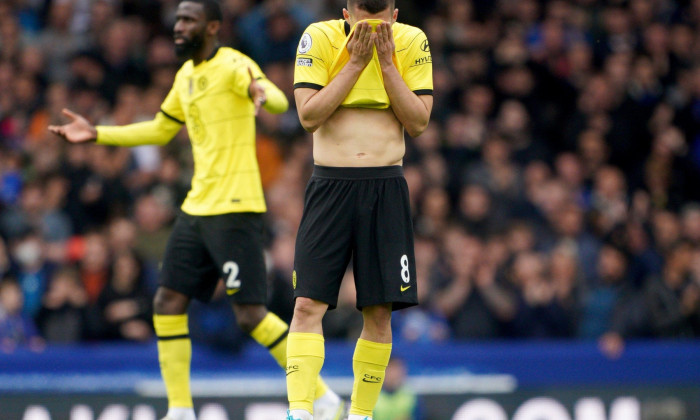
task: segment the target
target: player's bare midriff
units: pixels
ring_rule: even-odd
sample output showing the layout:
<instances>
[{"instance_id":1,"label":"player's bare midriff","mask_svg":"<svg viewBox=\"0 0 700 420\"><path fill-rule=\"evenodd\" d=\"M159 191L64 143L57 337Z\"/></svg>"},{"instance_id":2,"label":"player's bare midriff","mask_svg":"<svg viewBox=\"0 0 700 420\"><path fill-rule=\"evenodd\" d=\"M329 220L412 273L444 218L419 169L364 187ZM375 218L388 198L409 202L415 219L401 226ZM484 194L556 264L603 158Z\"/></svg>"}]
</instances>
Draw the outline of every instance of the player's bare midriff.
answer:
<instances>
[{"instance_id":1,"label":"player's bare midriff","mask_svg":"<svg viewBox=\"0 0 700 420\"><path fill-rule=\"evenodd\" d=\"M368 167L401 165L405 153L404 130L391 109L380 110L376 109L350 108L340 107L314 134L314 163L323 166L346 167Z\"/></svg>"}]
</instances>

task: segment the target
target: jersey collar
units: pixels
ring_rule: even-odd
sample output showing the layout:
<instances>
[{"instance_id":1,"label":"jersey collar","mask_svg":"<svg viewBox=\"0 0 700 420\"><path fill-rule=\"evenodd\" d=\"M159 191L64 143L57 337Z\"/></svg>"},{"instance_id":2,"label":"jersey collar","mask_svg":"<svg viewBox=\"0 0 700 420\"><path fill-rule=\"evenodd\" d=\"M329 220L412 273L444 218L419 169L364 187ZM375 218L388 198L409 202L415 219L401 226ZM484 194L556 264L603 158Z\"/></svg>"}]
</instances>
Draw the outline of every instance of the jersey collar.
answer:
<instances>
[{"instance_id":1,"label":"jersey collar","mask_svg":"<svg viewBox=\"0 0 700 420\"><path fill-rule=\"evenodd\" d=\"M215 47L208 57L202 61L198 64L195 65L193 61L193 68L196 69L201 69L207 67L208 63L213 59L214 59L216 55L220 48L220 47L221 46L217 45Z\"/></svg>"},{"instance_id":2,"label":"jersey collar","mask_svg":"<svg viewBox=\"0 0 700 420\"><path fill-rule=\"evenodd\" d=\"M212 52L211 53L205 60L205 61L209 61L214 58L218 51L220 47L219 45L216 45Z\"/></svg>"}]
</instances>

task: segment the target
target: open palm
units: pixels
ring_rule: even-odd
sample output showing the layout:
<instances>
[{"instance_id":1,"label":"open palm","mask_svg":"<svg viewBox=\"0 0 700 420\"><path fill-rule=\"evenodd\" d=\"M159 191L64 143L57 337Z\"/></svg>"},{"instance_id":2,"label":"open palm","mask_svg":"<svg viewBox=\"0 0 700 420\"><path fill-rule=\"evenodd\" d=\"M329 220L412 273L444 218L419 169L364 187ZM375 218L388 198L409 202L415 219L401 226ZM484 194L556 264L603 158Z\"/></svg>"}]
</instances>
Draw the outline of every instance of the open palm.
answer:
<instances>
[{"instance_id":1,"label":"open palm","mask_svg":"<svg viewBox=\"0 0 700 420\"><path fill-rule=\"evenodd\" d=\"M64 108L61 112L66 116L72 120L67 124L59 126L52 125L48 127L49 131L59 136L72 143L82 143L96 140L97 134L96 128L91 124L82 116Z\"/></svg>"}]
</instances>

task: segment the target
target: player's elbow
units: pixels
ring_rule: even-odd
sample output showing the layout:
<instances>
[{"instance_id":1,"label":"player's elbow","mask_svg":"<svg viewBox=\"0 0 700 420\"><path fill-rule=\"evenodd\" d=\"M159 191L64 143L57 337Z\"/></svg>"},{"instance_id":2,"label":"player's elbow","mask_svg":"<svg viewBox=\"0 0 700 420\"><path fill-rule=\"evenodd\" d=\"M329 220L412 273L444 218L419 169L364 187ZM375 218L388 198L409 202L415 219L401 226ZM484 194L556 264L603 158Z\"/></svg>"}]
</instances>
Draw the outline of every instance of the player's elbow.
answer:
<instances>
[{"instance_id":1,"label":"player's elbow","mask_svg":"<svg viewBox=\"0 0 700 420\"><path fill-rule=\"evenodd\" d=\"M286 112L289 108L289 103L286 97L282 94L272 100L268 99L268 102L264 105L264 109L268 112L272 114L281 114Z\"/></svg>"},{"instance_id":2,"label":"player's elbow","mask_svg":"<svg viewBox=\"0 0 700 420\"><path fill-rule=\"evenodd\" d=\"M426 129L429 123L429 119L424 119L426 120L411 121L409 124L405 125L406 132L413 138L420 136Z\"/></svg>"},{"instance_id":3,"label":"player's elbow","mask_svg":"<svg viewBox=\"0 0 700 420\"><path fill-rule=\"evenodd\" d=\"M302 127L308 132L311 133L315 133L313 132L317 131L320 126L319 124L306 124L302 123Z\"/></svg>"},{"instance_id":4,"label":"player's elbow","mask_svg":"<svg viewBox=\"0 0 700 420\"><path fill-rule=\"evenodd\" d=\"M299 117L300 122L303 128L308 132L312 133L316 131L320 126L322 122L320 120L306 117L305 116L300 114Z\"/></svg>"},{"instance_id":5,"label":"player's elbow","mask_svg":"<svg viewBox=\"0 0 700 420\"><path fill-rule=\"evenodd\" d=\"M267 105L263 107L267 112L274 115L281 114L285 113L288 109L288 105L273 105L269 106Z\"/></svg>"}]
</instances>

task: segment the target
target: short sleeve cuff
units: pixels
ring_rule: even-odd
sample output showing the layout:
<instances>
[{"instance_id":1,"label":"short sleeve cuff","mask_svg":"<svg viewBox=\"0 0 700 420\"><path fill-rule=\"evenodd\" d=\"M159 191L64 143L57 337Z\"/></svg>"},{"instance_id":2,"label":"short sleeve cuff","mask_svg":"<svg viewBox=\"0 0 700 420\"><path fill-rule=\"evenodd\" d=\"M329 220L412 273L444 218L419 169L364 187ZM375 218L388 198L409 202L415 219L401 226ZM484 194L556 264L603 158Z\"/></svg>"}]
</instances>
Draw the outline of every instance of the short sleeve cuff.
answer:
<instances>
[{"instance_id":1,"label":"short sleeve cuff","mask_svg":"<svg viewBox=\"0 0 700 420\"><path fill-rule=\"evenodd\" d=\"M303 88L308 88L316 90L320 90L324 88L324 86L318 84L305 82L301 82L299 83L295 83L294 85L294 89Z\"/></svg>"},{"instance_id":2,"label":"short sleeve cuff","mask_svg":"<svg viewBox=\"0 0 700 420\"><path fill-rule=\"evenodd\" d=\"M169 114L161 108L160 111L164 116L171 120L180 124L185 124L185 122Z\"/></svg>"}]
</instances>

